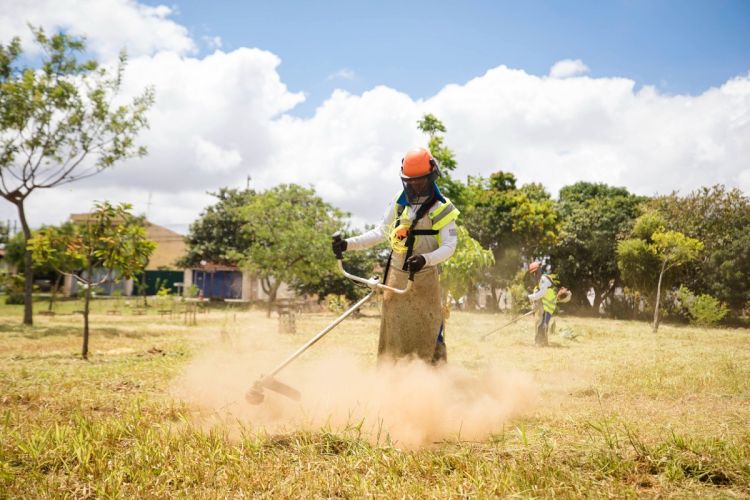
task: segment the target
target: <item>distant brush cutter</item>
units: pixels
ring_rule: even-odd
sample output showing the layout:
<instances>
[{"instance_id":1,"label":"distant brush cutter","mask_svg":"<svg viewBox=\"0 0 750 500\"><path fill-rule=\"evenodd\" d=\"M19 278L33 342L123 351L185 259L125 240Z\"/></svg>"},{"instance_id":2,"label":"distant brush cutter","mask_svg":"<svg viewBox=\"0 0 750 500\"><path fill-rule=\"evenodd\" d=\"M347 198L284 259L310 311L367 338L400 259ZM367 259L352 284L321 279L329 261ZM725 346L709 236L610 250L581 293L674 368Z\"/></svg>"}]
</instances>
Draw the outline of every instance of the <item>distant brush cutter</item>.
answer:
<instances>
[{"instance_id":1,"label":"distant brush cutter","mask_svg":"<svg viewBox=\"0 0 750 500\"><path fill-rule=\"evenodd\" d=\"M264 398L263 389L269 389L297 401L301 399L301 395L299 391L275 379L276 375L309 348L370 299L378 289L385 290L398 294L405 294L411 289L415 275L411 271L405 289L398 289L382 284L378 276L368 279L349 274L343 267L343 254L339 251L336 255L338 267L345 277L371 288L371 292L357 302L292 354L269 374L261 376L246 393L245 397L249 404L257 405L263 402ZM341 240L340 232L333 235L333 240Z\"/></svg>"},{"instance_id":2,"label":"distant brush cutter","mask_svg":"<svg viewBox=\"0 0 750 500\"><path fill-rule=\"evenodd\" d=\"M493 334L508 326L509 326L517 322L523 318L528 316L534 313L537 309L533 309L522 315L518 316L510 321L495 329L487 333L481 337L481 340L484 340Z\"/></svg>"}]
</instances>

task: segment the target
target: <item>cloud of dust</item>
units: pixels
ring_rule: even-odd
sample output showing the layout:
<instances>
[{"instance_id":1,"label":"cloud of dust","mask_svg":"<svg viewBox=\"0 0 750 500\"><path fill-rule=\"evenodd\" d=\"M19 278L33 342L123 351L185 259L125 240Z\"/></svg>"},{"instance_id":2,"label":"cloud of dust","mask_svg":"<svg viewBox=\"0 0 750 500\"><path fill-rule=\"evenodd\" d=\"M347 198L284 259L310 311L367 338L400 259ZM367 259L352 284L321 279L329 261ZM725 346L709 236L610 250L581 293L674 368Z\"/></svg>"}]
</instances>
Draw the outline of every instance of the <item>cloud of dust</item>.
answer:
<instances>
[{"instance_id":1,"label":"cloud of dust","mask_svg":"<svg viewBox=\"0 0 750 500\"><path fill-rule=\"evenodd\" d=\"M474 374L452 364L437 369L417 360L407 360L375 366L375 359L364 361L349 353L340 352L314 353L315 347L282 371L276 378L302 392L302 401L296 402L265 388L265 402L256 406L248 404L243 396L262 373L268 373L294 350L256 343L245 347L222 344L195 357L175 383L172 392L178 398L204 411L209 420L238 421L271 433L318 429L322 427L339 430L358 425L361 432L373 442L390 442L406 448L415 448L450 439L481 440L498 431L508 419L530 408L538 395L529 375L488 368Z\"/></svg>"}]
</instances>

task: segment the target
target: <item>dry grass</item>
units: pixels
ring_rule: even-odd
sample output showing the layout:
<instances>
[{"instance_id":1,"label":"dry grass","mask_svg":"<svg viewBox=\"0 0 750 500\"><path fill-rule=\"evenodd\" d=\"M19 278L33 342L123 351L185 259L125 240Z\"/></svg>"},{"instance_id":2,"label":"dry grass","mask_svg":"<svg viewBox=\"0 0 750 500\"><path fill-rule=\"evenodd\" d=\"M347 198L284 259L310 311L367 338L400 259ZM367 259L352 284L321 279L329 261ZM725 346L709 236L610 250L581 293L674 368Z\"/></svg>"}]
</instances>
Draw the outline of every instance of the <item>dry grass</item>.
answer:
<instances>
[{"instance_id":1,"label":"dry grass","mask_svg":"<svg viewBox=\"0 0 750 500\"><path fill-rule=\"evenodd\" d=\"M553 335L550 349L534 348L530 322L515 324L482 343L481 336L509 318L498 315L454 313L448 324L449 362L477 374L489 365L530 374L538 392L535 404L499 427L487 438L476 442L454 439L410 451L386 440L375 442L355 423L346 428L325 427L270 435L248 421L206 426L192 406L173 397L170 388L189 362L213 346L241 353L250 346L275 345L269 363L277 362L276 353L290 351L333 318L326 314L309 314L298 318L298 335L278 335L275 317L267 320L262 312L231 313L216 311L199 315L197 327L184 326L179 319L156 316L108 316L103 309L93 318L90 362L79 361L80 315L37 317L34 328L21 328L19 309L3 307L0 316L0 497L171 496L210 497L244 496L303 497L497 496L548 497L710 496L749 497L750 488L750 331L663 326L656 336L642 323L562 317L557 324L580 335L574 342ZM367 362L374 361L378 327L377 310L367 310L366 317L345 322L309 353L311 361L344 350ZM295 385L292 371L284 379Z\"/></svg>"}]
</instances>

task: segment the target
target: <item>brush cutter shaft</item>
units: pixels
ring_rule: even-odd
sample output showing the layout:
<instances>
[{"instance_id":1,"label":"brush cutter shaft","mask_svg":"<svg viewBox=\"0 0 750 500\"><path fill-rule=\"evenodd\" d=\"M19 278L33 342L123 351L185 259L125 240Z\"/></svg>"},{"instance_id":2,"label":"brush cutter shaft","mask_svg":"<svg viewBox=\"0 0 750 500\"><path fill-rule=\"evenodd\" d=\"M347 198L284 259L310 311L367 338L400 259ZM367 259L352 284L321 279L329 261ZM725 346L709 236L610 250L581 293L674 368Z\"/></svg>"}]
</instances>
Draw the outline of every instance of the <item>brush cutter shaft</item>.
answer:
<instances>
[{"instance_id":1,"label":"brush cutter shaft","mask_svg":"<svg viewBox=\"0 0 750 500\"><path fill-rule=\"evenodd\" d=\"M515 323L521 319L534 313L537 309L532 309L532 310L524 314L517 317L505 324L491 331L483 336L482 339L483 340L500 330Z\"/></svg>"},{"instance_id":2,"label":"brush cutter shaft","mask_svg":"<svg viewBox=\"0 0 750 500\"><path fill-rule=\"evenodd\" d=\"M294 360L324 336L347 317L350 315L371 298L374 294L374 290L354 304L335 320L296 351L275 369L270 373L269 377L273 377Z\"/></svg>"}]
</instances>

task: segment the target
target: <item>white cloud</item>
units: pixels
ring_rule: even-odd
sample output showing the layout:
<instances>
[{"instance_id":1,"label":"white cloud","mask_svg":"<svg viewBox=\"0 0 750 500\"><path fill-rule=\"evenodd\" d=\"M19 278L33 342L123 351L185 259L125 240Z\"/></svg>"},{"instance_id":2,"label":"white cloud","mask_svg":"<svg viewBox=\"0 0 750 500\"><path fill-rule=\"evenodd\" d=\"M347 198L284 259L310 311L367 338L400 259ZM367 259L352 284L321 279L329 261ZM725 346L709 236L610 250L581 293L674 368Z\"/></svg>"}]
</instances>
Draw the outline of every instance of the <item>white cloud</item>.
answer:
<instances>
[{"instance_id":1,"label":"white cloud","mask_svg":"<svg viewBox=\"0 0 750 500\"><path fill-rule=\"evenodd\" d=\"M223 43L221 36L206 36L208 35L200 37L207 47L212 50L218 49L222 49Z\"/></svg>"},{"instance_id":2,"label":"white cloud","mask_svg":"<svg viewBox=\"0 0 750 500\"><path fill-rule=\"evenodd\" d=\"M553 78L565 78L583 75L589 72L589 68L579 59L574 60L570 59L565 59L555 63L550 69L549 76Z\"/></svg>"},{"instance_id":3,"label":"white cloud","mask_svg":"<svg viewBox=\"0 0 750 500\"><path fill-rule=\"evenodd\" d=\"M230 171L241 164L242 160L241 155L237 149L225 149L201 137L197 137L194 142L195 160L196 165L201 169L210 172L217 172L217 173Z\"/></svg>"},{"instance_id":4,"label":"white cloud","mask_svg":"<svg viewBox=\"0 0 750 500\"><path fill-rule=\"evenodd\" d=\"M13 36L20 36L25 47L32 48L31 35L26 23L43 27L49 32L61 29L78 34L85 34L88 40L88 48L106 59L115 56L124 47L131 56L154 53L163 50L184 54L194 52L196 47L186 28L170 19L173 9L164 5L152 6L143 5L133 0L4 0L0 15L0 35L5 43Z\"/></svg>"},{"instance_id":5,"label":"white cloud","mask_svg":"<svg viewBox=\"0 0 750 500\"><path fill-rule=\"evenodd\" d=\"M156 103L150 114L151 128L140 136L151 152L147 158L125 162L98 176L68 186L34 193L28 201L32 224L60 222L71 212L89 210L94 200L132 201L140 213L146 211L149 192L153 201L148 215L153 221L183 230L211 200L205 193L223 186L244 187L247 174L252 176L254 187L266 188L286 181L315 186L324 199L352 213L357 224L376 221L400 186L398 171L404 150L426 144L426 138L416 130L416 122L425 112L435 113L447 126L446 144L455 151L459 166L456 176L487 175L499 169L513 172L521 182L541 181L555 195L561 186L581 180L611 183L647 195L722 183L750 191L750 74L740 76L696 96L666 95L649 86L636 91L634 81L622 78L575 77L579 70L556 73L574 78L537 76L501 65L465 83L448 85L431 98L415 100L397 89L380 86L358 95L337 90L307 119L286 114L304 99L303 94L289 91L278 75L279 57L267 51L243 48L228 52L217 51L203 58L191 57L184 48L167 49L170 36L156 44L162 49L131 58L124 84L125 95L133 95L151 83L156 89ZM12 205L0 202L0 219L15 218ZM148 20L154 18L137 4L119 2ZM175 24L163 15L160 22ZM113 29L113 41L121 35Z\"/></svg>"},{"instance_id":6,"label":"white cloud","mask_svg":"<svg viewBox=\"0 0 750 500\"><path fill-rule=\"evenodd\" d=\"M331 74L326 78L329 80L339 79L348 80L353 80L356 75L354 71L348 68L343 68Z\"/></svg>"}]
</instances>

